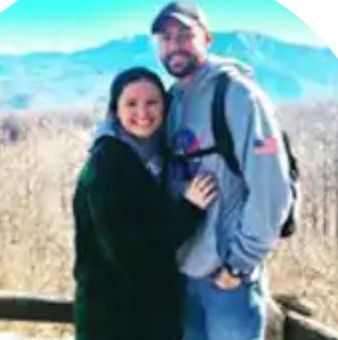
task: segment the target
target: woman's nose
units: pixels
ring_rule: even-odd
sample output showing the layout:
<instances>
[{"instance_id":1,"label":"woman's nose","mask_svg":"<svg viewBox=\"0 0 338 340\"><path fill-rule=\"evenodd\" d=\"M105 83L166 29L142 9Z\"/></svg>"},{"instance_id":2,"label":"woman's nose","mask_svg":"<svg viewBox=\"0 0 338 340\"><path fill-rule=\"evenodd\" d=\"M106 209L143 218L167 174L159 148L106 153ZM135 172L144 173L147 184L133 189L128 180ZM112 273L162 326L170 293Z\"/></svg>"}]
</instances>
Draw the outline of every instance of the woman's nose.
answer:
<instances>
[{"instance_id":1,"label":"woman's nose","mask_svg":"<svg viewBox=\"0 0 338 340\"><path fill-rule=\"evenodd\" d=\"M137 109L137 116L140 118L144 118L148 115L147 114L148 109L146 105L139 105Z\"/></svg>"}]
</instances>

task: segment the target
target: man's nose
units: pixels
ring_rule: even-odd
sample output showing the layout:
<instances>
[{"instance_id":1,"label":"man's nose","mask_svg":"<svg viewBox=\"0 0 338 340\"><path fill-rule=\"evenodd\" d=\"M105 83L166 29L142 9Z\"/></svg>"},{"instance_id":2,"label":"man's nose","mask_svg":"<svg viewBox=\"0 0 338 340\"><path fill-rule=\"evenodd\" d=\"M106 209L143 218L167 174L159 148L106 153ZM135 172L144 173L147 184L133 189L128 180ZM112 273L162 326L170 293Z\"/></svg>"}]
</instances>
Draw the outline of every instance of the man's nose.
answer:
<instances>
[{"instance_id":1,"label":"man's nose","mask_svg":"<svg viewBox=\"0 0 338 340\"><path fill-rule=\"evenodd\" d=\"M178 37L172 36L167 41L166 46L167 52L171 53L174 52L178 51L180 47L180 42Z\"/></svg>"}]
</instances>

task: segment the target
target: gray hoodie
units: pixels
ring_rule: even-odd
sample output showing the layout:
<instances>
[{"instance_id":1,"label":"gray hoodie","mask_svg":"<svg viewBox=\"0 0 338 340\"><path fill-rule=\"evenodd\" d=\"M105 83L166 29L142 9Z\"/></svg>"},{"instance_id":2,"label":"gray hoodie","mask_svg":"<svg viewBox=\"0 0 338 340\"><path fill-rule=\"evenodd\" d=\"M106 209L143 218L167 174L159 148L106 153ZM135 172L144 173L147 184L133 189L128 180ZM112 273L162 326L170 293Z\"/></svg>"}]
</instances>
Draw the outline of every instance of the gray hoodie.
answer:
<instances>
[{"instance_id":1,"label":"gray hoodie","mask_svg":"<svg viewBox=\"0 0 338 340\"><path fill-rule=\"evenodd\" d=\"M281 135L274 113L274 108L266 96L246 72L228 62L210 59L194 76L188 83L181 86L176 84L172 91L173 98L170 109L167 128L168 145L174 153L191 152L213 146L214 142L211 126L211 104L215 87L215 78L221 72L227 72L230 78L226 101L227 120L234 140L236 156L239 162L243 175L241 179L232 173L220 155L213 154L196 159L174 162L169 169L169 177L174 196L182 195L189 180L198 173L209 172L217 177L220 192L219 197L209 209L207 218L196 234L182 246L178 254L181 272L193 277L204 277L214 272L225 264L244 273L251 274L257 269L278 239L282 222L286 219L292 200L288 170L288 162Z\"/></svg>"}]
</instances>

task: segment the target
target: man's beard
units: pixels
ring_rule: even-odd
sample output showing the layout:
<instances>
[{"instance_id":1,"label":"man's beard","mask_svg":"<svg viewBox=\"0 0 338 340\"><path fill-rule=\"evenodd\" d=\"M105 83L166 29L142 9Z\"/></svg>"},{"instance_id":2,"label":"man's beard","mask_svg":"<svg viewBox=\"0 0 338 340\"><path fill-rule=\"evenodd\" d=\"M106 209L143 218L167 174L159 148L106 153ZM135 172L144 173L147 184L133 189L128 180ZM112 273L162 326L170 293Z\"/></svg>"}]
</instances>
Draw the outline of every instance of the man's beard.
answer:
<instances>
[{"instance_id":1,"label":"man's beard","mask_svg":"<svg viewBox=\"0 0 338 340\"><path fill-rule=\"evenodd\" d=\"M181 52L177 52L173 53L165 58L165 60L163 57L162 61L168 73L177 78L183 78L193 73L198 67L198 61L197 57L186 52L182 51ZM170 64L170 60L176 55L183 55L187 57L187 61L186 65L182 68L178 70L174 69Z\"/></svg>"}]
</instances>

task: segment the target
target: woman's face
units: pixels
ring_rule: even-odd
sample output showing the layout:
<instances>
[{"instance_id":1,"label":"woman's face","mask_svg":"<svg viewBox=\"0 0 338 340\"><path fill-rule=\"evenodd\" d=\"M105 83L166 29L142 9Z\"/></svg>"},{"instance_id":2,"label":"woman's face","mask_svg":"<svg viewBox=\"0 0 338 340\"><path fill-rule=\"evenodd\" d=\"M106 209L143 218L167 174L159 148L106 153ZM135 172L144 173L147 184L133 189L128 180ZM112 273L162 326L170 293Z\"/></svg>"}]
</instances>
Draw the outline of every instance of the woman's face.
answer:
<instances>
[{"instance_id":1,"label":"woman's face","mask_svg":"<svg viewBox=\"0 0 338 340\"><path fill-rule=\"evenodd\" d=\"M128 133L140 138L149 138L157 131L163 121L164 111L164 107L163 98L160 91L157 86L150 81L146 80L140 80L129 84L123 90L117 104L117 116L121 124Z\"/></svg>"}]
</instances>

